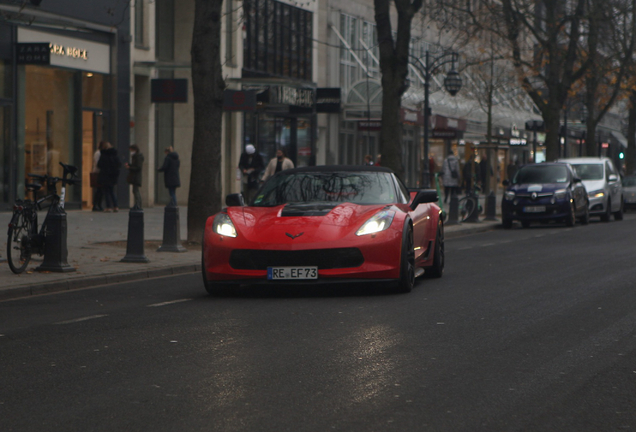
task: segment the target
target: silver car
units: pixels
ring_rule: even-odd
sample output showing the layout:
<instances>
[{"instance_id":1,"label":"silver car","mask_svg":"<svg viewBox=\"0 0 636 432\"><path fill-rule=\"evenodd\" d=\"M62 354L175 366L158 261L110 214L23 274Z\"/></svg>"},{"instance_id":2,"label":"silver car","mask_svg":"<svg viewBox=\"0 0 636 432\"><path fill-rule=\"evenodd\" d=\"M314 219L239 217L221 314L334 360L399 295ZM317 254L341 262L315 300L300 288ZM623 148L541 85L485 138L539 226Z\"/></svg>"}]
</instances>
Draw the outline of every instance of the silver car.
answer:
<instances>
[{"instance_id":1,"label":"silver car","mask_svg":"<svg viewBox=\"0 0 636 432\"><path fill-rule=\"evenodd\" d=\"M636 207L636 176L627 176L622 179L623 192L624 198L624 208L631 208Z\"/></svg>"},{"instance_id":2,"label":"silver car","mask_svg":"<svg viewBox=\"0 0 636 432\"><path fill-rule=\"evenodd\" d=\"M581 158L570 158L560 159L559 162L566 162L571 164L582 181L585 186L588 193L590 213L591 216L600 216L601 221L608 222L613 213L615 220L623 220L623 215L624 203L622 183L619 174L611 160L606 157L583 157Z\"/></svg>"}]
</instances>

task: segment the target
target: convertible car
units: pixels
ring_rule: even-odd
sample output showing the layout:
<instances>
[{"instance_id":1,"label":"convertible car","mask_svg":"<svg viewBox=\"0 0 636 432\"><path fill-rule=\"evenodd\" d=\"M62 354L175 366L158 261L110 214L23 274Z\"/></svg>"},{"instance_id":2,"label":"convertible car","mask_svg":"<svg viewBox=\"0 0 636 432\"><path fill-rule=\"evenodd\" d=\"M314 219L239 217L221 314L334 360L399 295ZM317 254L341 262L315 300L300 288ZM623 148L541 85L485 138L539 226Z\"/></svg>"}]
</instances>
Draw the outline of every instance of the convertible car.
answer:
<instances>
[{"instance_id":1,"label":"convertible car","mask_svg":"<svg viewBox=\"0 0 636 432\"><path fill-rule=\"evenodd\" d=\"M202 271L205 288L211 294L224 294L241 284L301 284L349 282L387 282L399 292L411 292L416 276L441 277L444 269L444 232L440 209L437 205L438 196L436 190L409 190L390 169L373 166L322 166L292 169L280 172L266 181L249 205L244 204L242 194L230 194L226 199L227 208L207 219L202 247Z\"/></svg>"}]
</instances>

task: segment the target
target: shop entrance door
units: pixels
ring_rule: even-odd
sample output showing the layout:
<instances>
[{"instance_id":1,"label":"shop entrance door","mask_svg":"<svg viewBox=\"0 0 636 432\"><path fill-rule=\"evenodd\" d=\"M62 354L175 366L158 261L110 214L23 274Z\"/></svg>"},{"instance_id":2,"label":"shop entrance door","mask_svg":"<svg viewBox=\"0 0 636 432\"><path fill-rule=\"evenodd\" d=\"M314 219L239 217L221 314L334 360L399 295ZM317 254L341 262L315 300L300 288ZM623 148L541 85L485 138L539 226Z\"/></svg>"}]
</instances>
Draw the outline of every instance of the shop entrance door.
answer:
<instances>
[{"instance_id":1,"label":"shop entrance door","mask_svg":"<svg viewBox=\"0 0 636 432\"><path fill-rule=\"evenodd\" d=\"M93 206L93 189L90 185L90 174L93 169L95 151L97 151L99 142L108 140L108 133L109 117L106 112L93 110L84 110L82 114L82 151L81 190L81 201L82 209L91 209Z\"/></svg>"}]
</instances>

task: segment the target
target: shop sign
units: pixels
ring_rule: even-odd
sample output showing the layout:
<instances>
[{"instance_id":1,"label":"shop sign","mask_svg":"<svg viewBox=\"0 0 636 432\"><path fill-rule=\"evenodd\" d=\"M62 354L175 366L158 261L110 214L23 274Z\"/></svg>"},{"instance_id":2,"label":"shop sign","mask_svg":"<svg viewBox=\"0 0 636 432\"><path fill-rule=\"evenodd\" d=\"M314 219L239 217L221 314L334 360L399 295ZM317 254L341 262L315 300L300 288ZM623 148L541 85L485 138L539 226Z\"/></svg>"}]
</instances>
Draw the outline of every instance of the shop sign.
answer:
<instances>
[{"instance_id":1,"label":"shop sign","mask_svg":"<svg viewBox=\"0 0 636 432\"><path fill-rule=\"evenodd\" d=\"M363 121L359 121L358 124L358 130L361 131L377 131L381 130L382 124L383 123L379 120L375 121L369 121L365 120Z\"/></svg>"},{"instance_id":2,"label":"shop sign","mask_svg":"<svg viewBox=\"0 0 636 432\"><path fill-rule=\"evenodd\" d=\"M16 60L17 64L50 65L50 57L51 51L49 43L16 43L16 53L17 57Z\"/></svg>"},{"instance_id":3,"label":"shop sign","mask_svg":"<svg viewBox=\"0 0 636 432\"><path fill-rule=\"evenodd\" d=\"M172 103L187 103L188 83L188 79L151 79L151 102L156 103L161 103L165 102Z\"/></svg>"},{"instance_id":4,"label":"shop sign","mask_svg":"<svg viewBox=\"0 0 636 432\"><path fill-rule=\"evenodd\" d=\"M457 138L457 131L454 129L433 129L432 132L432 138L452 139Z\"/></svg>"},{"instance_id":5,"label":"shop sign","mask_svg":"<svg viewBox=\"0 0 636 432\"><path fill-rule=\"evenodd\" d=\"M35 30L28 28L18 27L18 44L31 43L46 43L50 51L50 65L79 70L108 74L110 73L111 56L110 45L92 41Z\"/></svg>"},{"instance_id":6,"label":"shop sign","mask_svg":"<svg viewBox=\"0 0 636 432\"><path fill-rule=\"evenodd\" d=\"M410 124L415 125L423 125L424 121L423 114L419 111L415 111L408 109L404 108L400 108L400 119L402 123Z\"/></svg>"},{"instance_id":7,"label":"shop sign","mask_svg":"<svg viewBox=\"0 0 636 432\"><path fill-rule=\"evenodd\" d=\"M509 141L509 145L514 146L523 146L527 145L527 140L522 138L511 138Z\"/></svg>"},{"instance_id":8,"label":"shop sign","mask_svg":"<svg viewBox=\"0 0 636 432\"><path fill-rule=\"evenodd\" d=\"M314 90L306 88L297 88L286 86L272 86L269 90L269 101L273 104L278 104L287 105L304 108L313 108L314 104Z\"/></svg>"},{"instance_id":9,"label":"shop sign","mask_svg":"<svg viewBox=\"0 0 636 432\"><path fill-rule=\"evenodd\" d=\"M316 88L316 113L339 113L341 108L341 88Z\"/></svg>"},{"instance_id":10,"label":"shop sign","mask_svg":"<svg viewBox=\"0 0 636 432\"><path fill-rule=\"evenodd\" d=\"M467 123L466 119L452 118L439 115L435 115L430 117L430 124L433 129L441 129L439 130L449 129L461 131L466 131Z\"/></svg>"},{"instance_id":11,"label":"shop sign","mask_svg":"<svg viewBox=\"0 0 636 432\"><path fill-rule=\"evenodd\" d=\"M254 111L256 107L257 97L257 92L254 90L224 90L224 97L223 110L228 111Z\"/></svg>"}]
</instances>

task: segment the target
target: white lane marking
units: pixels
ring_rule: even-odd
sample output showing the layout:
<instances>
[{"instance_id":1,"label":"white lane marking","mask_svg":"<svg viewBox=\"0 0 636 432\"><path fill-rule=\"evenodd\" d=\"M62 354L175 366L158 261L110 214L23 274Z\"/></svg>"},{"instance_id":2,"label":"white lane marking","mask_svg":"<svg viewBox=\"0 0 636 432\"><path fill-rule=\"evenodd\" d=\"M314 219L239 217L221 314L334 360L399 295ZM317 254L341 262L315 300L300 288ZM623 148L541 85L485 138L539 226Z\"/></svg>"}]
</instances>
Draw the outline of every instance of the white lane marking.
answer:
<instances>
[{"instance_id":1,"label":"white lane marking","mask_svg":"<svg viewBox=\"0 0 636 432\"><path fill-rule=\"evenodd\" d=\"M171 301L153 304L147 305L147 307L157 307L174 304L184 302L194 300L190 298L186 299L182 299Z\"/></svg>"},{"instance_id":2,"label":"white lane marking","mask_svg":"<svg viewBox=\"0 0 636 432\"><path fill-rule=\"evenodd\" d=\"M70 320L54 323L58 325L75 323L89 320L94 319L96 319L109 316L110 315L105 314L101 315L96 315L85 317Z\"/></svg>"}]
</instances>

